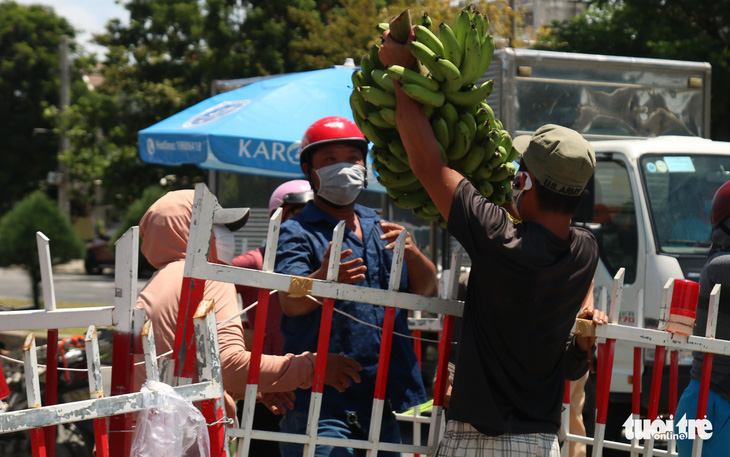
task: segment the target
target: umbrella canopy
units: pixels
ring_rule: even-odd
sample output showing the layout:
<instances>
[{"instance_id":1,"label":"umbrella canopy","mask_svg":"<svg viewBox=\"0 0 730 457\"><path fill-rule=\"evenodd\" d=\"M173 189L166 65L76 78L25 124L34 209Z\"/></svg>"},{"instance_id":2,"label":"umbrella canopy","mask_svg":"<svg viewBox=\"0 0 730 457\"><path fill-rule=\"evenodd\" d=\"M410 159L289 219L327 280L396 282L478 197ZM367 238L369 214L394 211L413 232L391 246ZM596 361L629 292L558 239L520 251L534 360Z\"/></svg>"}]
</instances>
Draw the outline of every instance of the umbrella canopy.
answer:
<instances>
[{"instance_id":1,"label":"umbrella canopy","mask_svg":"<svg viewBox=\"0 0 730 457\"><path fill-rule=\"evenodd\" d=\"M146 162L166 165L195 164L202 168L287 178L302 177L299 161L299 143L308 125L323 117L337 115L353 119L349 102L352 86L351 77L355 66L339 66L334 68L289 74L259 81L231 91L216 95L139 132L138 143L141 159ZM386 191L373 179L369 179L368 190ZM368 169L372 177L371 159L368 155Z\"/></svg>"}]
</instances>

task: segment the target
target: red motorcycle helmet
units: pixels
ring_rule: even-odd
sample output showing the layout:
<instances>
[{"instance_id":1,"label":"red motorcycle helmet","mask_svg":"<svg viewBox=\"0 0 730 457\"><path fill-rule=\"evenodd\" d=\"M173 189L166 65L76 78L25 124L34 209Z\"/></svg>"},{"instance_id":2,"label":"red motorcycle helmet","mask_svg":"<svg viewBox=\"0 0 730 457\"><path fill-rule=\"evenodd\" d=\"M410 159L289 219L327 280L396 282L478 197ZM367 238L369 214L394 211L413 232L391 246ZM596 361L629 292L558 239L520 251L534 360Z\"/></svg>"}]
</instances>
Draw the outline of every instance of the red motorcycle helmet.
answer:
<instances>
[{"instance_id":1,"label":"red motorcycle helmet","mask_svg":"<svg viewBox=\"0 0 730 457\"><path fill-rule=\"evenodd\" d=\"M730 181L726 182L718 189L713 198L710 215L713 229L716 228L724 222L730 215Z\"/></svg>"},{"instance_id":2,"label":"red motorcycle helmet","mask_svg":"<svg viewBox=\"0 0 730 457\"><path fill-rule=\"evenodd\" d=\"M364 135L353 121L343 117L337 116L329 116L320 119L311 124L305 132L301 141L300 150L300 165L308 162L309 159L316 149L326 144L335 143L348 143L357 146L362 150L364 155L367 153L368 146L368 142Z\"/></svg>"}]
</instances>

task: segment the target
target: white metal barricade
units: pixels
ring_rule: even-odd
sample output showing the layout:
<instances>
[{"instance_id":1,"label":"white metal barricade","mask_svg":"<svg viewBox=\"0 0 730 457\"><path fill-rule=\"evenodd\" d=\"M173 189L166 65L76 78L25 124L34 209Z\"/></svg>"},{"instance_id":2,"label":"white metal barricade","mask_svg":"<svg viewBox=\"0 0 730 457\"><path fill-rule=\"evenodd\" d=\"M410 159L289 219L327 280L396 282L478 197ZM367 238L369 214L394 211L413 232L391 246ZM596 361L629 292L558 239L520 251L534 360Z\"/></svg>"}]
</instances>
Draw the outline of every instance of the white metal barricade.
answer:
<instances>
[{"instance_id":1,"label":"white metal barricade","mask_svg":"<svg viewBox=\"0 0 730 457\"><path fill-rule=\"evenodd\" d=\"M373 403L373 418L382 418L382 411L390 348L389 343L393 335L392 322L396 307L414 311L422 311L444 316L439 353L448 355L451 342L451 318L462 314L463 303L454 299L422 296L396 291L403 262L404 232L398 240L391 272L391 283L388 291L335 282L345 223L338 225L333 236L327 281L272 273L281 214L277 212L272 216L263 271L210 263L207 260L217 201L204 184L198 184L196 188L184 275L194 290L194 281L213 280L260 288L248 382L244 404L241 427L226 430L230 436L239 438L237 455L245 457L251 439L289 442L303 444L305 455L313 455L316 444L364 449L372 456L379 450L419 454L431 454L435 451L443 421L443 400L448 359L440 356L435 392L434 407L429 420L431 424L428 445L379 442L380 419L375 419L371 424L371 436L366 440L351 440L316 436L327 357L318 357L315 367L309 418L306 433L302 435L254 430L252 426L255 397L257 390L269 292L273 290L286 291L293 294L323 297L323 308L318 347L318 354L327 354L334 299L344 299L385 307L387 316L383 331L383 342L378 374ZM458 285L458 275L453 275L450 291L455 295Z\"/></svg>"},{"instance_id":2,"label":"white metal barricade","mask_svg":"<svg viewBox=\"0 0 730 457\"><path fill-rule=\"evenodd\" d=\"M642 293L638 304L639 326L633 327L617 324L621 303L624 272L622 267L615 276L607 324L590 328L585 335L599 337L598 365L596 395L596 424L594 437L585 437L567 433L569 411L563 413L563 428L569 441L592 444L592 457L602 456L604 448L626 451L632 456L677 455L673 429L665 431L668 438L668 449L656 449L653 434L642 440L635 436L630 444L605 440L606 416L612 371L614 347L616 340L626 341L634 344L634 389L632 395L632 419L640 420L640 410L641 348L654 346L656 350L647 417L648 423L653 424L658 418L658 404L666 349L671 349L670 376L670 415L676 412L678 350L698 351L704 354L700 394L696 418L703 418L706 410L712 360L713 354L730 355L730 341L715 339L719 300L721 287L715 284L710 298L707 321L706 336L689 336L666 331L674 281L670 279L665 286L662 299L659 329L645 329L640 327L643 313ZM692 429L693 441L692 457L700 457L703 439ZM605 309L606 296L602 293L598 308ZM564 399L564 408L569 409L569 399Z\"/></svg>"}]
</instances>

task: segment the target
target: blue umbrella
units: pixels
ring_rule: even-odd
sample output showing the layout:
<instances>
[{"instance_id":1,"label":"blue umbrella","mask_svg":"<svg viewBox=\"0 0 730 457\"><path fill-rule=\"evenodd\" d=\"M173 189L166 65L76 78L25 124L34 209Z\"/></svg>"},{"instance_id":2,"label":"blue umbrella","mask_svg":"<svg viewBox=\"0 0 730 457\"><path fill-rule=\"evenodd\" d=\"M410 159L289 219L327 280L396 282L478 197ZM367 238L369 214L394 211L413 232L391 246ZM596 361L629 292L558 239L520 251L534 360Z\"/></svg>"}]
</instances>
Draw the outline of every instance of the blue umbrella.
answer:
<instances>
[{"instance_id":1,"label":"blue umbrella","mask_svg":"<svg viewBox=\"0 0 730 457\"><path fill-rule=\"evenodd\" d=\"M139 132L138 145L142 160L150 163L170 165L195 164L202 168L287 178L302 177L299 161L299 146L302 135L310 124L325 116L337 115L352 119L349 97L352 90L351 74L356 68L352 66L339 66L334 68L289 74L256 82L235 90L216 95ZM369 179L368 190L386 191L373 179ZM373 175L368 162L369 172Z\"/></svg>"}]
</instances>

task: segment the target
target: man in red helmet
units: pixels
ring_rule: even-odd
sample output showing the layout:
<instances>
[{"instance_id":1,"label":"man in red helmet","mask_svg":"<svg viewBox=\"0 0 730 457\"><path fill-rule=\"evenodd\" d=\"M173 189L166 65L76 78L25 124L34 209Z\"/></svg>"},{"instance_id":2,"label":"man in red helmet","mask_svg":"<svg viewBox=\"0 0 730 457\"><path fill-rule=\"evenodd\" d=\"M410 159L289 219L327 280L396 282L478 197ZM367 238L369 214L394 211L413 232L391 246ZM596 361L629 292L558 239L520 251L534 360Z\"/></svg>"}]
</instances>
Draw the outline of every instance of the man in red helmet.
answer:
<instances>
[{"instance_id":1,"label":"man in red helmet","mask_svg":"<svg viewBox=\"0 0 730 457\"><path fill-rule=\"evenodd\" d=\"M709 254L700 276L700 289L693 335L705 337L710 295L715 284L721 284L719 308L715 338L730 340L730 182L726 182L717 190L712 201L710 216L712 228L711 237L712 243ZM730 446L730 356L716 355L713 359L706 418L712 426L712 436L703 442L702 456L726 455ZM694 352L692 368L690 373L692 379L679 400L674 421L677 427L683 416L688 420L696 418L703 361L702 353ZM680 456L688 456L692 454L693 439L677 439L677 449Z\"/></svg>"},{"instance_id":2,"label":"man in red helmet","mask_svg":"<svg viewBox=\"0 0 730 457\"><path fill-rule=\"evenodd\" d=\"M388 286L394 241L404 228L399 225L382 220L375 210L356 204L355 200L366 185L365 159L368 142L354 123L346 118L333 116L318 120L307 129L302 140L300 158L302 170L312 186L314 198L300 213L282 225L276 259L276 272L325 280L328 267L329 247L335 225L344 219L347 229L344 237L338 282L384 289ZM362 366L361 383L351 386L344 395L329 387L324 389L318 432L320 436L356 439L368 439L379 352L384 307L337 299L335 308L349 315L334 313L329 350L355 358ZM422 377L410 339L394 335L389 368L386 406L382 424L381 441L400 442L400 432L392 411L401 411L426 401ZM301 348L316 348L321 314L319 303L310 297L292 297L280 292L280 300L283 312L281 328L285 338L284 352L297 351ZM418 249L409 236L405 248L405 264L399 290L434 296L437 290L436 268ZM282 423L282 432L303 433L306 425L311 391L298 388L294 410L288 411ZM360 452L356 449L317 445L316 456L353 456ZM407 311L397 310L394 331L401 334L408 334ZM291 443L281 443L282 456L302 455L302 446Z\"/></svg>"}]
</instances>

